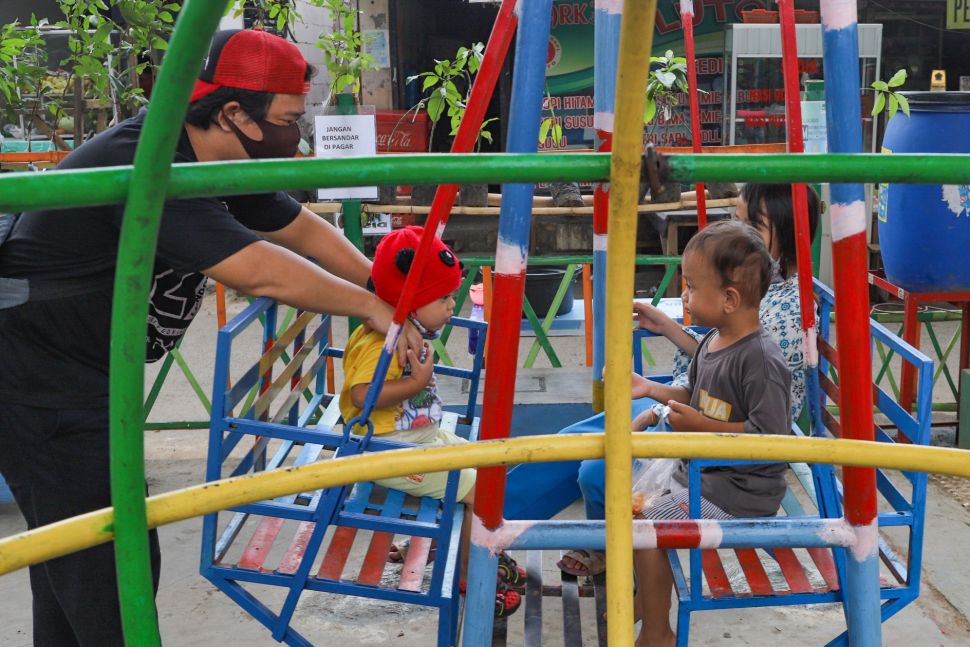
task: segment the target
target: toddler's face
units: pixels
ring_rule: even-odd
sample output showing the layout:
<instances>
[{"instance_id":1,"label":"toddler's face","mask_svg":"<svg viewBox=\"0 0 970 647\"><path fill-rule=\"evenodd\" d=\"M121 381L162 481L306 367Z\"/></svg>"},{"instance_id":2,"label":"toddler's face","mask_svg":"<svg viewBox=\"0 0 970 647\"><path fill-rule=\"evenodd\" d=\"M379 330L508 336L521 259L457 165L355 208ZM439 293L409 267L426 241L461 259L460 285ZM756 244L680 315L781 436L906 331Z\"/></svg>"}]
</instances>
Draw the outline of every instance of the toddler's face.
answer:
<instances>
[{"instance_id":1,"label":"toddler's face","mask_svg":"<svg viewBox=\"0 0 970 647\"><path fill-rule=\"evenodd\" d=\"M449 294L444 297L431 302L419 308L415 311L415 315L420 324L430 331L436 331L442 328L449 320L454 313L455 300L452 294Z\"/></svg>"},{"instance_id":2,"label":"toddler's face","mask_svg":"<svg viewBox=\"0 0 970 647\"><path fill-rule=\"evenodd\" d=\"M716 273L705 255L696 251L692 251L684 256L682 264L684 280L686 285L682 295L685 311L689 313L692 323L705 326L718 327L723 310L723 300L724 294L719 277Z\"/></svg>"}]
</instances>

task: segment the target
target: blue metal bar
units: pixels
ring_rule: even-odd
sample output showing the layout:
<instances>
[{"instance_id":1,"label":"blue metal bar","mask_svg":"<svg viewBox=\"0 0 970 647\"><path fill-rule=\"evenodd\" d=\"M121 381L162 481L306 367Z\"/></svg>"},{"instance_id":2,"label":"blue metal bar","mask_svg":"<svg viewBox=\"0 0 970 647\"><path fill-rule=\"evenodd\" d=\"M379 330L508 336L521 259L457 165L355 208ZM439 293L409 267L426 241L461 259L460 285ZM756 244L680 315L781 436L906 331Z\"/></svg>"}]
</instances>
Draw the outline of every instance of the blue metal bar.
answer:
<instances>
[{"instance_id":1,"label":"blue metal bar","mask_svg":"<svg viewBox=\"0 0 970 647\"><path fill-rule=\"evenodd\" d=\"M534 0L517 3L516 10L520 26L516 47L507 149L511 153L531 153L537 150L545 74L545 65L551 22L552 0ZM523 291L529 244L534 184L515 183L503 185L495 266L496 307L492 316L493 348L497 342L519 338ZM467 580L464 646L469 647L491 645L496 584L497 556L479 542L490 532L480 524L472 534ZM481 427L483 439L508 436L516 368L513 351L511 363L503 363L499 353L489 354L488 368L495 366L500 382L489 382ZM475 510L492 529L500 522L504 498L505 472L503 467L478 470Z\"/></svg>"},{"instance_id":2,"label":"blue metal bar","mask_svg":"<svg viewBox=\"0 0 970 647\"><path fill-rule=\"evenodd\" d=\"M694 542L690 545L676 546L665 543L663 547L715 549L715 548L774 547L846 547L852 540L851 530L841 519L820 519L816 517L781 517L769 519L693 520L701 534L700 543ZM601 550L605 548L605 522L601 520L569 520L527 521L505 520L501 536L492 537L491 550L505 549L524 550L586 547ZM685 522L634 520L634 548L656 548L656 529L682 529Z\"/></svg>"}]
</instances>

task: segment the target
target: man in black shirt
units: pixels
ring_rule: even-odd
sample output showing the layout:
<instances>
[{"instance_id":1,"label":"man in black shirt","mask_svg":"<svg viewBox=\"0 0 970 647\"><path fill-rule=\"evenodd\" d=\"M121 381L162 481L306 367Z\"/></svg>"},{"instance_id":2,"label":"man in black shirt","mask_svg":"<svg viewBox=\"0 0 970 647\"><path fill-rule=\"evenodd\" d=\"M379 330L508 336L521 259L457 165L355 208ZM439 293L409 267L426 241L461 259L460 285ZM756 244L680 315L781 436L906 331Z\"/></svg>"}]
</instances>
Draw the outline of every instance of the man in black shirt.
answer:
<instances>
[{"instance_id":1,"label":"man in black shirt","mask_svg":"<svg viewBox=\"0 0 970 647\"><path fill-rule=\"evenodd\" d=\"M30 529L110 505L108 457L108 368L112 290L123 205L38 211L21 215L0 255L0 351L0 471L8 481ZM253 296L269 296L304 310L360 317L372 328L387 331L393 309L365 289L371 264L339 231L283 193L261 195L177 200L165 203L159 234L147 329L148 360L156 360L173 347L199 308L206 276ZM300 136L296 121L303 113L312 70L294 44L264 32L234 30L216 33L194 91L174 162L196 162L294 156ZM30 569L34 617L34 644L55 647L107 647L123 645L112 543L43 563ZM131 164L144 121L144 112L102 133L69 155L58 168L75 169ZM150 537L156 588L160 563L157 536L153 530ZM420 347L420 336L409 330L412 347Z\"/></svg>"}]
</instances>

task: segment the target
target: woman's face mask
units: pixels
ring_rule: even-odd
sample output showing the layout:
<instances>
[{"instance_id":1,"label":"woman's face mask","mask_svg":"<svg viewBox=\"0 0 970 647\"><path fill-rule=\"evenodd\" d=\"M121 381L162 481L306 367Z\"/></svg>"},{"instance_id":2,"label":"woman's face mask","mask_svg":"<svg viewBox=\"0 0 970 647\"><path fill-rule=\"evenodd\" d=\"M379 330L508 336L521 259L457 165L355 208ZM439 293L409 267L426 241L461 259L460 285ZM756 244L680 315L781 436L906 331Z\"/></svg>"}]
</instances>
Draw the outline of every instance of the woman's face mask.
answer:
<instances>
[{"instance_id":1,"label":"woman's face mask","mask_svg":"<svg viewBox=\"0 0 970 647\"><path fill-rule=\"evenodd\" d=\"M296 155L300 140L300 133L299 126L295 123L283 126L274 124L264 120L253 120L262 133L262 140L254 140L241 131L229 116L223 113L227 123L251 159L282 158L291 158Z\"/></svg>"}]
</instances>

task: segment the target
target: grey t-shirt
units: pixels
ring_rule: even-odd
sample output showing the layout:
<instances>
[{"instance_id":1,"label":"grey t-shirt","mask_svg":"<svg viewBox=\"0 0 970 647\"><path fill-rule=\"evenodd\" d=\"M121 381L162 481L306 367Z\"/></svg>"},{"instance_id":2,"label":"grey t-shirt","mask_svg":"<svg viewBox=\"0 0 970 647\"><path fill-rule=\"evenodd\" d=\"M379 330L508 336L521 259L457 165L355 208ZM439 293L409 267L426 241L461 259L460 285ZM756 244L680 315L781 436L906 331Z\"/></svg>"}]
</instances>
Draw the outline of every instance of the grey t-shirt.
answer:
<instances>
[{"instance_id":1,"label":"grey t-shirt","mask_svg":"<svg viewBox=\"0 0 970 647\"><path fill-rule=\"evenodd\" d=\"M715 330L704 337L690 365L688 388L691 392L691 406L710 418L726 422L744 422L744 433L763 434L789 434L791 429L790 406L790 375L778 344L763 328L720 350L709 351L710 342L718 336ZM785 475L787 465L782 463L704 468L702 475L702 496L730 514L739 517L775 515L786 490ZM686 462L681 462L673 477L680 483L687 486Z\"/></svg>"}]
</instances>

